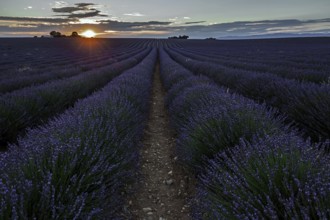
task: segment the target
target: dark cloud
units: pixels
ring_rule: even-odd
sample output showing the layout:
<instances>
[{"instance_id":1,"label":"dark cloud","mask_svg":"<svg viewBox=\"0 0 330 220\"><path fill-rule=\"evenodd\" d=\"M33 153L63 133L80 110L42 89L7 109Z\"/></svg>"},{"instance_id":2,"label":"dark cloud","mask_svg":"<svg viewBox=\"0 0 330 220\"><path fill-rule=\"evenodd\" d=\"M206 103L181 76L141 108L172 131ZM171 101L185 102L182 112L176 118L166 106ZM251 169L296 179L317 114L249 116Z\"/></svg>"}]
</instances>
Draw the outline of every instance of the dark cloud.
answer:
<instances>
[{"instance_id":1,"label":"dark cloud","mask_svg":"<svg viewBox=\"0 0 330 220\"><path fill-rule=\"evenodd\" d=\"M204 23L207 21L196 21L192 22L186 22L183 24L197 24Z\"/></svg>"},{"instance_id":2,"label":"dark cloud","mask_svg":"<svg viewBox=\"0 0 330 220\"><path fill-rule=\"evenodd\" d=\"M0 22L2 21L27 22L42 22L59 23L66 23L74 20L75 19L61 18L54 18L30 17L16 17L0 16Z\"/></svg>"},{"instance_id":3,"label":"dark cloud","mask_svg":"<svg viewBox=\"0 0 330 220\"><path fill-rule=\"evenodd\" d=\"M56 13L70 13L81 10L81 8L79 7L64 7L60 8L52 8L52 11Z\"/></svg>"},{"instance_id":4,"label":"dark cloud","mask_svg":"<svg viewBox=\"0 0 330 220\"><path fill-rule=\"evenodd\" d=\"M77 3L74 5L77 5L79 7L84 7L96 5L93 3Z\"/></svg>"},{"instance_id":5,"label":"dark cloud","mask_svg":"<svg viewBox=\"0 0 330 220\"><path fill-rule=\"evenodd\" d=\"M91 10L93 11L82 13L70 13L72 14L68 15L68 18L81 18L96 17L96 16L99 17L107 17L107 15L103 15L99 13L101 12L98 10Z\"/></svg>"},{"instance_id":6,"label":"dark cloud","mask_svg":"<svg viewBox=\"0 0 330 220\"><path fill-rule=\"evenodd\" d=\"M172 22L168 22L154 21L149 21L144 23L147 23L145 24L152 25L168 25L172 24ZM135 23L137 23L136 21ZM143 23L142 21L141 23Z\"/></svg>"},{"instance_id":7,"label":"dark cloud","mask_svg":"<svg viewBox=\"0 0 330 220\"><path fill-rule=\"evenodd\" d=\"M52 8L52 11L56 13L69 13L67 14L61 14L56 16L65 16L68 18L79 18L98 17L106 17L108 16L100 13L102 12L92 7L97 6L93 3L76 3L75 6L65 7L60 7Z\"/></svg>"}]
</instances>

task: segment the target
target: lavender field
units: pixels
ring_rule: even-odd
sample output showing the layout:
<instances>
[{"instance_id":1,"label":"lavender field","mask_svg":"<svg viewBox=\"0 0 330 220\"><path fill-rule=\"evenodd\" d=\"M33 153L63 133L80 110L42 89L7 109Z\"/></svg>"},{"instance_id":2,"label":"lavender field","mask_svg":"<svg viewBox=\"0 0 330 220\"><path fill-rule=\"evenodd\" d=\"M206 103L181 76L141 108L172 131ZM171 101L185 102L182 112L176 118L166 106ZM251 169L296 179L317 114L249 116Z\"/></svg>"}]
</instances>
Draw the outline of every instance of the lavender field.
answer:
<instances>
[{"instance_id":1,"label":"lavender field","mask_svg":"<svg viewBox=\"0 0 330 220\"><path fill-rule=\"evenodd\" d=\"M0 219L142 219L143 213L154 219L330 219L330 38L308 38L241 40L121 39L50 38L24 39L2 38L0 42ZM144 177L144 167L146 163L141 155L148 151L144 145L149 142L157 148L167 148L161 138L173 141L174 150L167 154L176 168L184 170L184 174L168 169L168 180L160 179L158 184L168 187L156 189L159 196L147 195L151 189L145 193L150 199L150 204L143 204L138 200L130 202L138 190L136 186ZM170 125L162 127L171 136L165 138L163 133L150 130L150 118L159 111L163 111L163 116L156 116ZM183 208L165 203L161 194L174 193L168 198L181 199L186 204ZM153 176L163 172L161 164L153 167ZM160 110L154 111L156 102L160 102ZM143 210L141 216L134 208ZM184 188L180 181L190 186ZM156 88L158 78L161 86ZM149 141L151 135L156 143ZM170 206L175 211L168 212Z\"/></svg>"}]
</instances>

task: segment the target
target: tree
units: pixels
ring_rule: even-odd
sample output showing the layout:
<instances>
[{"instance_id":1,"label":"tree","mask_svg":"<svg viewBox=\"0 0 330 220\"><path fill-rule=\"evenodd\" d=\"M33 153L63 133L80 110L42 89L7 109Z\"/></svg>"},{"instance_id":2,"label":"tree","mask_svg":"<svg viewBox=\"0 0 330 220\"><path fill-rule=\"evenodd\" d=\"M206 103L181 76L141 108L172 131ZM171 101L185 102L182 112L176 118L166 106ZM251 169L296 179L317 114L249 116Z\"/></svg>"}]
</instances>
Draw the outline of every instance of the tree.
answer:
<instances>
[{"instance_id":1,"label":"tree","mask_svg":"<svg viewBox=\"0 0 330 220\"><path fill-rule=\"evenodd\" d=\"M62 34L59 32L55 31L51 31L50 34L52 37L62 37Z\"/></svg>"},{"instance_id":2,"label":"tree","mask_svg":"<svg viewBox=\"0 0 330 220\"><path fill-rule=\"evenodd\" d=\"M75 30L73 33L72 31L71 37L80 37L80 36Z\"/></svg>"},{"instance_id":3,"label":"tree","mask_svg":"<svg viewBox=\"0 0 330 220\"><path fill-rule=\"evenodd\" d=\"M180 34L178 38L177 36L168 37L168 39L188 39L189 37L190 36L184 35L181 36Z\"/></svg>"},{"instance_id":4,"label":"tree","mask_svg":"<svg viewBox=\"0 0 330 220\"><path fill-rule=\"evenodd\" d=\"M56 37L55 36L57 32L55 31L51 31L50 34L52 37Z\"/></svg>"},{"instance_id":5,"label":"tree","mask_svg":"<svg viewBox=\"0 0 330 220\"><path fill-rule=\"evenodd\" d=\"M184 35L181 36L180 34L179 39L188 39L189 37L190 36Z\"/></svg>"}]
</instances>

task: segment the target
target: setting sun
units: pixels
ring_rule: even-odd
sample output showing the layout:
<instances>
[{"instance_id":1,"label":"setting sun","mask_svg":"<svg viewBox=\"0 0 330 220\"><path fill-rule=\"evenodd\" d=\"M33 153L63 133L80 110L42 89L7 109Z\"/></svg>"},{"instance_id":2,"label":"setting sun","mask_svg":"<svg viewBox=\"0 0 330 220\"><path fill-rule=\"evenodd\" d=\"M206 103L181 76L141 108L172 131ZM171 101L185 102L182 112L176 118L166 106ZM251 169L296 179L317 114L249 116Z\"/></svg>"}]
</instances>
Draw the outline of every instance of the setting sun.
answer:
<instances>
[{"instance_id":1,"label":"setting sun","mask_svg":"<svg viewBox=\"0 0 330 220\"><path fill-rule=\"evenodd\" d=\"M93 31L91 30L87 30L81 34L83 36L89 38L95 37L96 35L97 34Z\"/></svg>"}]
</instances>

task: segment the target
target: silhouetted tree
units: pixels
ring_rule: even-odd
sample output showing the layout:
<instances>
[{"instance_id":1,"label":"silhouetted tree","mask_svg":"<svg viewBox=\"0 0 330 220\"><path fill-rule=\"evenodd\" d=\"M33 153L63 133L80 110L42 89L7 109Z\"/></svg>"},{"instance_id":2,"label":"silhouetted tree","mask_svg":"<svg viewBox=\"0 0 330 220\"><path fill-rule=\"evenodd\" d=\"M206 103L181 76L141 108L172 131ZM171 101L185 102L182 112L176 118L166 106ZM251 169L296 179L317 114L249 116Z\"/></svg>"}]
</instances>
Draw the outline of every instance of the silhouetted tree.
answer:
<instances>
[{"instance_id":1,"label":"silhouetted tree","mask_svg":"<svg viewBox=\"0 0 330 220\"><path fill-rule=\"evenodd\" d=\"M168 39L188 39L189 37L190 36L184 35L181 36L180 34L178 38L177 36L168 37Z\"/></svg>"},{"instance_id":2,"label":"silhouetted tree","mask_svg":"<svg viewBox=\"0 0 330 220\"><path fill-rule=\"evenodd\" d=\"M63 35L59 32L55 31L51 31L50 34L52 37L63 37Z\"/></svg>"},{"instance_id":3,"label":"silhouetted tree","mask_svg":"<svg viewBox=\"0 0 330 220\"><path fill-rule=\"evenodd\" d=\"M57 32L56 31L52 31L51 30L50 35L54 37L55 36Z\"/></svg>"},{"instance_id":4,"label":"silhouetted tree","mask_svg":"<svg viewBox=\"0 0 330 220\"><path fill-rule=\"evenodd\" d=\"M181 36L180 34L179 39L188 39L189 37L190 36L184 35Z\"/></svg>"},{"instance_id":5,"label":"silhouetted tree","mask_svg":"<svg viewBox=\"0 0 330 220\"><path fill-rule=\"evenodd\" d=\"M71 37L80 37L80 36L75 30L73 33L72 31Z\"/></svg>"}]
</instances>

